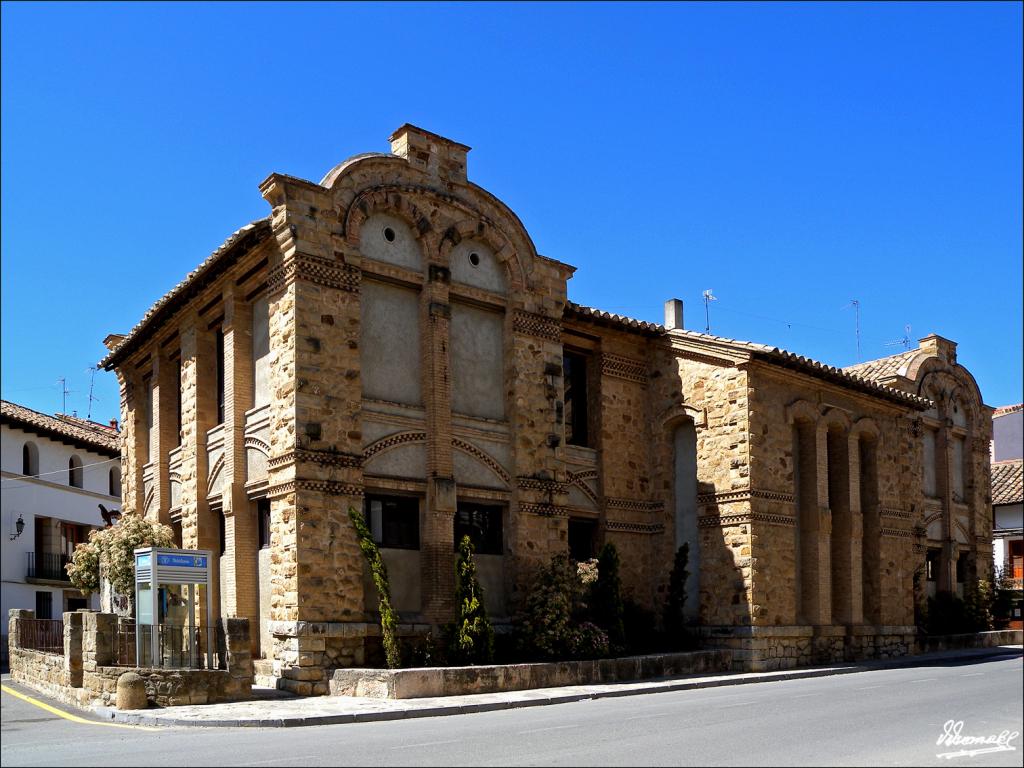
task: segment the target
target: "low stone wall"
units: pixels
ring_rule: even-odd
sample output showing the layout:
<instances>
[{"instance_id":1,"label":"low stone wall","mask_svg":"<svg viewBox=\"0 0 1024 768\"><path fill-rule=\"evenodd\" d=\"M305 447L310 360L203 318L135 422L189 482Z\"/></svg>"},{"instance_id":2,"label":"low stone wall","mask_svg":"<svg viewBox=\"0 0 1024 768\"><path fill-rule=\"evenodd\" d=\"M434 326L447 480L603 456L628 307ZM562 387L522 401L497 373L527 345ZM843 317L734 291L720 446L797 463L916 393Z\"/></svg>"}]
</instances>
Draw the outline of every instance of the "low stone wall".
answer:
<instances>
[{"instance_id":1,"label":"low stone wall","mask_svg":"<svg viewBox=\"0 0 1024 768\"><path fill-rule=\"evenodd\" d=\"M402 669L394 670L346 668L334 670L329 682L330 694L398 699L447 696L576 685L596 684L728 671L732 664L731 652L726 649L688 653L664 654L584 661L506 665Z\"/></svg>"},{"instance_id":2,"label":"low stone wall","mask_svg":"<svg viewBox=\"0 0 1024 768\"><path fill-rule=\"evenodd\" d=\"M916 645L916 653L922 653L939 652L949 650L996 647L1007 645L1024 645L1024 630L1000 630L978 633L925 637L919 638Z\"/></svg>"},{"instance_id":3,"label":"low stone wall","mask_svg":"<svg viewBox=\"0 0 1024 768\"><path fill-rule=\"evenodd\" d=\"M12 679L36 689L63 702L84 707L97 703L109 706L116 704L117 679L126 672L136 672L144 679L149 703L161 706L210 703L245 699L251 697L252 675L248 621L244 619L226 619L221 621L218 643L225 669L182 669L142 668L114 665L113 650L116 639L117 615L87 611L64 613L64 653L47 653L18 647L18 621L34 619L34 611L17 609L9 612L9 653Z\"/></svg>"},{"instance_id":4,"label":"low stone wall","mask_svg":"<svg viewBox=\"0 0 1024 768\"><path fill-rule=\"evenodd\" d=\"M723 647L733 651L733 671L757 672L782 670L819 664L833 664L860 660L893 658L913 653L916 628L912 626L796 626L705 627L701 631L705 644L711 647Z\"/></svg>"}]
</instances>

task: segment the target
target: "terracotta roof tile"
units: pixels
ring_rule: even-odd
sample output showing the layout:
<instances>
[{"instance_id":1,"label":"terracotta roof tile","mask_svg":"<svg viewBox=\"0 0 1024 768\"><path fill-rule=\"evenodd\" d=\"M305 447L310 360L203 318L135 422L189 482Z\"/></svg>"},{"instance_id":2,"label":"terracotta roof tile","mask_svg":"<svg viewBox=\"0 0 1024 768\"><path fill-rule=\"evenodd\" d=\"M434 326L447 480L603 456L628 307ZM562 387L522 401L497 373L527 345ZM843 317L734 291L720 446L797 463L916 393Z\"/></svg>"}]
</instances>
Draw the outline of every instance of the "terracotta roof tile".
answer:
<instances>
[{"instance_id":1,"label":"terracotta roof tile","mask_svg":"<svg viewBox=\"0 0 1024 768\"><path fill-rule=\"evenodd\" d=\"M747 352L770 361L868 392L919 408L927 408L932 404L929 400L882 384L853 370L837 368L777 347L680 329L669 331L663 326L606 312L569 301L566 306L566 314L589 318L595 318L609 324L618 326L626 330L639 331L654 335L675 334L714 345Z\"/></svg>"},{"instance_id":2,"label":"terracotta roof tile","mask_svg":"<svg viewBox=\"0 0 1024 768\"><path fill-rule=\"evenodd\" d=\"M918 348L894 355L846 367L841 370L874 381L878 381L890 378L897 375L905 375L907 366L920 351Z\"/></svg>"},{"instance_id":3,"label":"terracotta roof tile","mask_svg":"<svg viewBox=\"0 0 1024 768\"><path fill-rule=\"evenodd\" d=\"M119 345L99 362L99 367L110 370L146 332L165 308L170 307L174 300L181 296L202 277L213 269L231 250L237 244L251 234L270 235L270 216L252 222L235 231L197 267L186 275L183 280L153 304L136 326L126 335Z\"/></svg>"},{"instance_id":4,"label":"terracotta roof tile","mask_svg":"<svg viewBox=\"0 0 1024 768\"><path fill-rule=\"evenodd\" d=\"M0 401L0 418L5 422L26 430L70 441L79 446L113 456L119 455L120 451L118 434L113 428L78 418L59 414L54 416L47 415L7 401Z\"/></svg>"},{"instance_id":5,"label":"terracotta roof tile","mask_svg":"<svg viewBox=\"0 0 1024 768\"><path fill-rule=\"evenodd\" d=\"M1024 502L1024 460L1016 459L992 463L991 468L992 500L993 505L1018 504Z\"/></svg>"}]
</instances>

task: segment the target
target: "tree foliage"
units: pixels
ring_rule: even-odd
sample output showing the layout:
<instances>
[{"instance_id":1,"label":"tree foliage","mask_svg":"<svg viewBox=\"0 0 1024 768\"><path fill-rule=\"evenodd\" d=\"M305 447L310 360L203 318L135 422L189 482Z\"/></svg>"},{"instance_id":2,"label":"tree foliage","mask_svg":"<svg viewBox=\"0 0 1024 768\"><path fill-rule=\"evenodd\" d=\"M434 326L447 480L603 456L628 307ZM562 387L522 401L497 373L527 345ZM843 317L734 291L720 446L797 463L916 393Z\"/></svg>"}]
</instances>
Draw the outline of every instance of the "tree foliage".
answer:
<instances>
[{"instance_id":1,"label":"tree foliage","mask_svg":"<svg viewBox=\"0 0 1024 768\"><path fill-rule=\"evenodd\" d=\"M392 669L401 667L401 652L397 634L397 616L391 605L390 587L387 569L362 513L353 507L349 507L349 515L356 532L360 548L369 563L373 580L378 592L382 639L387 667Z\"/></svg>"},{"instance_id":2,"label":"tree foliage","mask_svg":"<svg viewBox=\"0 0 1024 768\"><path fill-rule=\"evenodd\" d=\"M79 544L66 568L71 583L86 594L100 590L100 571L116 592L128 596L134 604L135 576L135 565L134 550L147 547L176 547L174 533L170 527L149 521L135 513L126 512L117 523L107 528L91 531L87 542Z\"/></svg>"},{"instance_id":3,"label":"tree foliage","mask_svg":"<svg viewBox=\"0 0 1024 768\"><path fill-rule=\"evenodd\" d=\"M487 615L483 600L483 591L477 579L473 544L468 536L464 536L460 542L456 567L456 619L452 634L450 654L453 663L480 664L489 664L494 660L494 631Z\"/></svg>"}]
</instances>

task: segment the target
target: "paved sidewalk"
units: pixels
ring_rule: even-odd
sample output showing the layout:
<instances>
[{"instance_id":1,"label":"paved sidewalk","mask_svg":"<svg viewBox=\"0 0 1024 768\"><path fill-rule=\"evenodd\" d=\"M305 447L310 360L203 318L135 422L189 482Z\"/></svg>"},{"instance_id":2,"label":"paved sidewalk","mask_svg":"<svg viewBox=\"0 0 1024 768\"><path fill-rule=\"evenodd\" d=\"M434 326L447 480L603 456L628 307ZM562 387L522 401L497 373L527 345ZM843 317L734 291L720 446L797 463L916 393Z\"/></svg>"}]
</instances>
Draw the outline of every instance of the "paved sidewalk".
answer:
<instances>
[{"instance_id":1,"label":"paved sidewalk","mask_svg":"<svg viewBox=\"0 0 1024 768\"><path fill-rule=\"evenodd\" d=\"M99 706L94 710L102 717L124 723L165 726L242 727L291 727L388 720L460 714L573 702L580 700L818 677L880 669L962 662L984 657L1020 654L1022 645L943 652L879 661L762 673L735 673L707 676L692 676L636 682L564 687L446 697L395 700L345 696L297 697L267 688L254 688L254 699L249 701L206 705L169 707L139 711L121 711Z\"/></svg>"}]
</instances>

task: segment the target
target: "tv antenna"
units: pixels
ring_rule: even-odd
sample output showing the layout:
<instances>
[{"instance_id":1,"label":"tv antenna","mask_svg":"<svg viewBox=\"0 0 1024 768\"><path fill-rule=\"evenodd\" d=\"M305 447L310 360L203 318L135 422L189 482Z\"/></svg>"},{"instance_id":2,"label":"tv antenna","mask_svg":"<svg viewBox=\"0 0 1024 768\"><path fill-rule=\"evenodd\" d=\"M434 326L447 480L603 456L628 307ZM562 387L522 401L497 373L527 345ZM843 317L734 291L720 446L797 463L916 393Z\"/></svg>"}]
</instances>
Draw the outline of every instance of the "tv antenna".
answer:
<instances>
[{"instance_id":1,"label":"tv antenna","mask_svg":"<svg viewBox=\"0 0 1024 768\"><path fill-rule=\"evenodd\" d=\"M905 324L905 332L902 339L886 342L884 346L889 347L901 346L906 350L910 350L912 346L911 329L911 324Z\"/></svg>"},{"instance_id":2,"label":"tv antenna","mask_svg":"<svg viewBox=\"0 0 1024 768\"><path fill-rule=\"evenodd\" d=\"M857 358L858 362L862 361L860 330L860 301L857 299L851 299L849 303L842 308L845 309L852 306L855 311L855 325L857 353Z\"/></svg>"},{"instance_id":3,"label":"tv antenna","mask_svg":"<svg viewBox=\"0 0 1024 768\"><path fill-rule=\"evenodd\" d=\"M713 296L712 289L707 289L703 291L703 299L705 307L706 323L705 333L710 334L709 302L717 300L717 298Z\"/></svg>"},{"instance_id":4,"label":"tv antenna","mask_svg":"<svg viewBox=\"0 0 1024 768\"><path fill-rule=\"evenodd\" d=\"M93 401L99 402L99 398L93 396L94 387L94 381L95 375L98 370L96 366L90 366L88 369L90 373L90 386L88 400L88 407L87 420L91 420L91 411Z\"/></svg>"},{"instance_id":5,"label":"tv antenna","mask_svg":"<svg viewBox=\"0 0 1024 768\"><path fill-rule=\"evenodd\" d=\"M62 409L61 413L66 415L66 398L68 394L73 392L67 388L66 381L66 377L61 377L56 381L62 386Z\"/></svg>"}]
</instances>

